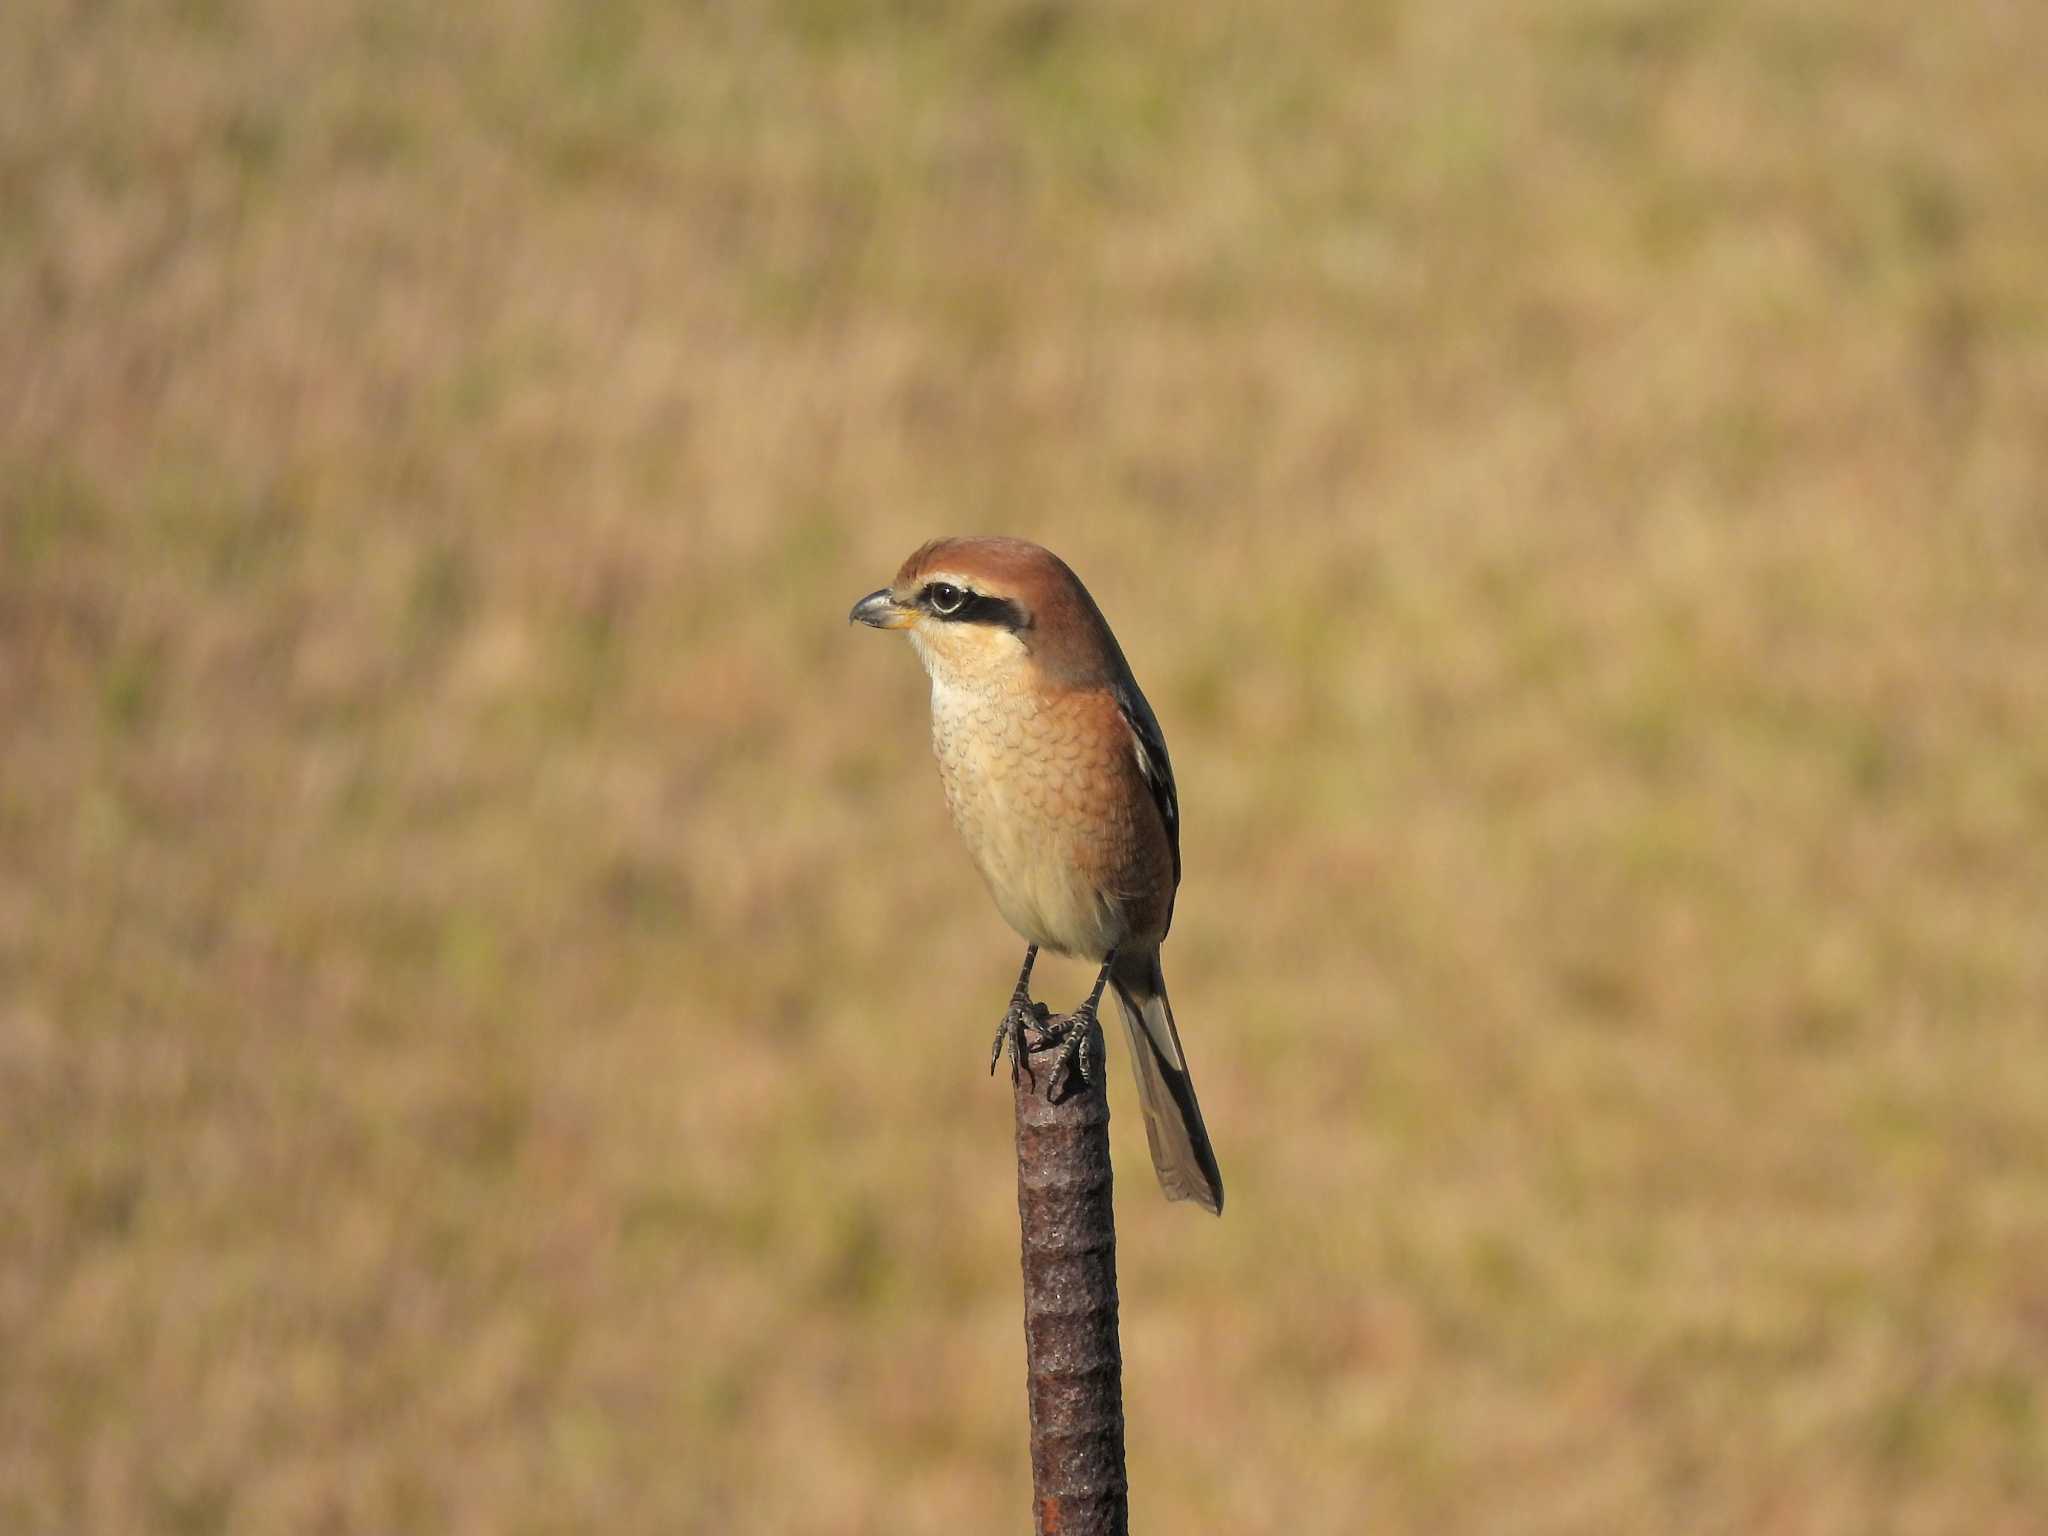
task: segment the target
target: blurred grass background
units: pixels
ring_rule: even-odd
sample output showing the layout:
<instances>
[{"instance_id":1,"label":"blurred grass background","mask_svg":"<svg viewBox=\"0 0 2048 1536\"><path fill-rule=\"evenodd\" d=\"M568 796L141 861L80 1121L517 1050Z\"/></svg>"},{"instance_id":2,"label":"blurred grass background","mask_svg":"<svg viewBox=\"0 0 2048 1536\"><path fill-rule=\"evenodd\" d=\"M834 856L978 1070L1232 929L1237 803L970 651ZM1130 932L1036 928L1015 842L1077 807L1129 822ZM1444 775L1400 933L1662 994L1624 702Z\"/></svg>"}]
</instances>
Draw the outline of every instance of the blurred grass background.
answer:
<instances>
[{"instance_id":1,"label":"blurred grass background","mask_svg":"<svg viewBox=\"0 0 2048 1536\"><path fill-rule=\"evenodd\" d=\"M2048 11L2036 5L1646 0L1245 7L1061 0L510 1L439 9L388 0L14 0L0 31L0 1528L21 1532L1022 1531L1028 1506L1008 1104L981 1065L1017 956L944 821L913 658L842 616L927 535L1006 530L1056 546L1093 585L1163 720L1183 785L1187 877L1166 962L1232 1195L1221 1224L1157 1199L1120 1060L1113 1061L1132 1477L1142 1527L1223 1532L2022 1532L2048 1514L2048 92ZM1049 966L1041 991L1070 1004L1086 976Z\"/></svg>"}]
</instances>

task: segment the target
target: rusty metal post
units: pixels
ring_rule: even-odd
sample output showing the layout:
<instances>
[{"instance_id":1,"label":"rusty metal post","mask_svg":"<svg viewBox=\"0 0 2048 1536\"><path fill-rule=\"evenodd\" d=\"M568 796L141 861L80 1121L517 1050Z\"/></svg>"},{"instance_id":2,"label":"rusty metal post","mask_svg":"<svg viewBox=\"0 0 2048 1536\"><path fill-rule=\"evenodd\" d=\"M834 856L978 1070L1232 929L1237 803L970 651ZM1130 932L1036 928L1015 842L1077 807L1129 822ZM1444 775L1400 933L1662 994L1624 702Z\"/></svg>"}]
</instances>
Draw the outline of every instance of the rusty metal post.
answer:
<instances>
[{"instance_id":1,"label":"rusty metal post","mask_svg":"<svg viewBox=\"0 0 2048 1536\"><path fill-rule=\"evenodd\" d=\"M1034 1513L1037 1536L1126 1536L1127 1500L1111 1170L1102 1036L1096 1026L1087 1046L1094 1082L1061 1081L1062 1100L1049 1103L1050 1070L1018 1074L1015 1088L1016 1136Z\"/></svg>"}]
</instances>

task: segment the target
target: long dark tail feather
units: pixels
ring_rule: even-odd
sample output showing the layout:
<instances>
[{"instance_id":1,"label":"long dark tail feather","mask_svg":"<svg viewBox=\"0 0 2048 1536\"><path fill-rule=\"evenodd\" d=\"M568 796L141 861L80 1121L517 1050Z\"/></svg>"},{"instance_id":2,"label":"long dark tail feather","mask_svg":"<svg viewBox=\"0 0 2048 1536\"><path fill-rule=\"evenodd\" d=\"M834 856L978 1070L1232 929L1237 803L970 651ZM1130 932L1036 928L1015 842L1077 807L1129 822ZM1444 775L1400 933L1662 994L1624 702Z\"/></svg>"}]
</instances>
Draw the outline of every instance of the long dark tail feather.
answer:
<instances>
[{"instance_id":1,"label":"long dark tail feather","mask_svg":"<svg viewBox=\"0 0 2048 1536\"><path fill-rule=\"evenodd\" d=\"M1126 1022L1151 1154L1161 1186L1169 1200L1190 1200L1220 1216L1224 1195L1222 1181L1177 1034L1157 953L1119 955L1111 978Z\"/></svg>"}]
</instances>

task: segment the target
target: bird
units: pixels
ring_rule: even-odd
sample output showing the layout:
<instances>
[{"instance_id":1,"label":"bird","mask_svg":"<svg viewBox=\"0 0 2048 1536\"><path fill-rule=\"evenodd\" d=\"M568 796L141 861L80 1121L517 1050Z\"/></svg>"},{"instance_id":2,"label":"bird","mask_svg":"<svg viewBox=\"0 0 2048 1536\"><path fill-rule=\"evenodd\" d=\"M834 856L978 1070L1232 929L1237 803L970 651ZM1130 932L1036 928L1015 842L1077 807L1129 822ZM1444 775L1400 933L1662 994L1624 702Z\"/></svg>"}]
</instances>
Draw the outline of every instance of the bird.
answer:
<instances>
[{"instance_id":1,"label":"bird","mask_svg":"<svg viewBox=\"0 0 2048 1536\"><path fill-rule=\"evenodd\" d=\"M1007 1042L1014 1076L1026 1027L1059 1048L1051 1088L1073 1064L1088 1077L1088 1041L1105 986L1115 992L1126 1024L1152 1160L1165 1196L1221 1215L1224 1187L1168 999L1159 950L1169 930L1181 875L1180 810L1174 775L1160 726L1098 606L1072 568L1048 549L1023 539L975 536L934 538L908 556L890 583L856 602L848 621L905 633L930 678L932 743L951 817L1001 916L1027 943L1023 964L991 1056L991 1071ZM1060 1026L1029 998L1030 975L1040 949L1101 965L1088 1000Z\"/></svg>"}]
</instances>

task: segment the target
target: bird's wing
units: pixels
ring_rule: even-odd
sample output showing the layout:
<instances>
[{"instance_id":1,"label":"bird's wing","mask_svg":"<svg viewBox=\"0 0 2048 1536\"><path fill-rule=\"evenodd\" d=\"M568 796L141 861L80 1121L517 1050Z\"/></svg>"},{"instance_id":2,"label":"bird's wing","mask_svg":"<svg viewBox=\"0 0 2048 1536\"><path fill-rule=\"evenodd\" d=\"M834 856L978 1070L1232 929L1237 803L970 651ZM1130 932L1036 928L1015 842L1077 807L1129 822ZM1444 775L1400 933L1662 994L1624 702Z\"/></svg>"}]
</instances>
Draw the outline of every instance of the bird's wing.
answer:
<instances>
[{"instance_id":1,"label":"bird's wing","mask_svg":"<svg viewBox=\"0 0 2048 1536\"><path fill-rule=\"evenodd\" d=\"M1172 852L1175 887L1179 883L1181 872L1180 829L1177 793L1172 768L1158 722L1149 704L1134 682L1126 681L1117 686L1116 697L1122 717L1132 732L1135 755L1142 774L1162 818Z\"/></svg>"}]
</instances>

